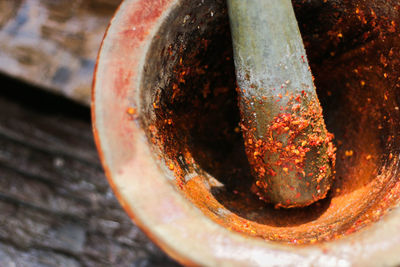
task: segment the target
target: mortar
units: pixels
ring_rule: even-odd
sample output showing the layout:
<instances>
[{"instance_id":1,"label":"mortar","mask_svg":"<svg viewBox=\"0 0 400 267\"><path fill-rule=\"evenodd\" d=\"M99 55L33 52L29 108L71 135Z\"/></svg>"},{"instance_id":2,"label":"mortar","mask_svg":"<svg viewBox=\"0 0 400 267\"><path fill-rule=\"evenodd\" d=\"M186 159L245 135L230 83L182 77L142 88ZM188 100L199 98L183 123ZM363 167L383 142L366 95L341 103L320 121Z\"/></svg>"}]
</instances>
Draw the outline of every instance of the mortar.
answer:
<instances>
[{"instance_id":1,"label":"mortar","mask_svg":"<svg viewBox=\"0 0 400 267\"><path fill-rule=\"evenodd\" d=\"M95 138L108 179L124 209L132 218L158 245L183 264L194 265L240 266L247 265L326 265L400 265L400 236L398 232L400 225L398 166L399 162L399 96L398 90L399 48L395 45L400 41L397 28L400 22L397 1L306 1L293 1L328 128L336 136L337 156L336 181L327 198L306 208L296 209L276 209L258 200L250 191L252 181L240 131L235 89L235 80L230 33L225 1L185 0L127 0L122 4L111 23L100 52L95 76L92 107Z\"/></svg>"}]
</instances>

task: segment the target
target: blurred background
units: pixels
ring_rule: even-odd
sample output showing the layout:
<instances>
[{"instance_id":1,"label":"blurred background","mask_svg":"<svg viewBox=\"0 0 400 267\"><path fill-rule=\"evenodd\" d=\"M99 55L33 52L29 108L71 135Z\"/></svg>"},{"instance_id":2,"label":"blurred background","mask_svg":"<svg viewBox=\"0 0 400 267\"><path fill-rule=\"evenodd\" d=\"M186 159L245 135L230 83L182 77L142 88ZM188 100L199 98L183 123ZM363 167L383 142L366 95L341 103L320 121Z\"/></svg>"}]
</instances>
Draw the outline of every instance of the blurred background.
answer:
<instances>
[{"instance_id":1,"label":"blurred background","mask_svg":"<svg viewBox=\"0 0 400 267\"><path fill-rule=\"evenodd\" d=\"M156 247L130 220L118 203L106 180L95 148L91 130L89 105L93 72L97 54L103 35L112 16L121 1L117 0L0 0L0 224L0 266L74 266L177 266L177 264Z\"/></svg>"}]
</instances>

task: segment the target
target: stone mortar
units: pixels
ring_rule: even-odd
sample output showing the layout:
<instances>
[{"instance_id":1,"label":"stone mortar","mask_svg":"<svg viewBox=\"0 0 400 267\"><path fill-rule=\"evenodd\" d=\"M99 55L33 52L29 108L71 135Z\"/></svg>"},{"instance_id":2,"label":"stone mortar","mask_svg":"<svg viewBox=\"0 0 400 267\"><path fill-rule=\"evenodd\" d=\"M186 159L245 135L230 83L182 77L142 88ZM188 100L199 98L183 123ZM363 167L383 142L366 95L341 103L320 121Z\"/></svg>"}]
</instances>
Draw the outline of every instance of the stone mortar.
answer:
<instances>
[{"instance_id":1,"label":"stone mortar","mask_svg":"<svg viewBox=\"0 0 400 267\"><path fill-rule=\"evenodd\" d=\"M334 132L337 148L336 181L327 198L306 208L287 210L277 210L254 197L249 188L252 182L240 131L230 33L225 1L185 0L127 0L122 5L111 23L100 52L95 77L92 106L94 131L102 161L111 185L126 211L152 239L177 260L187 265L241 266L246 265L357 266L398 265L400 249L400 210L398 206L400 190L398 175L400 118L399 103L400 99L398 74L400 53L398 27L400 23L397 1L293 1L329 132Z\"/></svg>"}]
</instances>

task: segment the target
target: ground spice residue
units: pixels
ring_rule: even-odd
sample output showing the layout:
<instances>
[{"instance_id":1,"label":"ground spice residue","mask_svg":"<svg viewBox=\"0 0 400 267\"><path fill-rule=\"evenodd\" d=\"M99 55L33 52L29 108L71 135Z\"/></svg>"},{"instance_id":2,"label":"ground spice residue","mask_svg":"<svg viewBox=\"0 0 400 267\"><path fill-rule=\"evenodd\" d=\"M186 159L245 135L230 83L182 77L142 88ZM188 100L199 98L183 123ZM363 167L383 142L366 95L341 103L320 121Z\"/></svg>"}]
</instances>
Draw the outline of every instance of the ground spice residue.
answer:
<instances>
[{"instance_id":1,"label":"ground spice residue","mask_svg":"<svg viewBox=\"0 0 400 267\"><path fill-rule=\"evenodd\" d=\"M270 123L263 138L254 137L255 128L251 130L242 123L245 139L246 152L255 175L255 185L253 189L260 199L269 202L275 203L277 207L295 207L306 206L325 197L333 178L333 172L335 164L335 153L336 149L332 141L334 136L327 132L323 119L322 110L317 102L308 100L307 95L304 91L295 96L292 96L283 111L274 117Z\"/></svg>"}]
</instances>

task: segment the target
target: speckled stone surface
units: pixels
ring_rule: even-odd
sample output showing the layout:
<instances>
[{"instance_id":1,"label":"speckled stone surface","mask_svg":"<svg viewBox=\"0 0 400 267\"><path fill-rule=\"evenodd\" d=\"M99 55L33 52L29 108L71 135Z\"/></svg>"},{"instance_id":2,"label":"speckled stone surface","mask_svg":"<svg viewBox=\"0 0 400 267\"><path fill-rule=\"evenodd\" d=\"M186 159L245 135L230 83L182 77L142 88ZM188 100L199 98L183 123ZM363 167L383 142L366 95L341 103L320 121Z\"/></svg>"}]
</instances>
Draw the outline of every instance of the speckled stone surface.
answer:
<instances>
[{"instance_id":1,"label":"speckled stone surface","mask_svg":"<svg viewBox=\"0 0 400 267\"><path fill-rule=\"evenodd\" d=\"M90 94L93 72L99 47L104 33L111 18L121 1L117 0L12 0L2 0L0 4L0 72L61 94L84 104L90 104Z\"/></svg>"}]
</instances>

